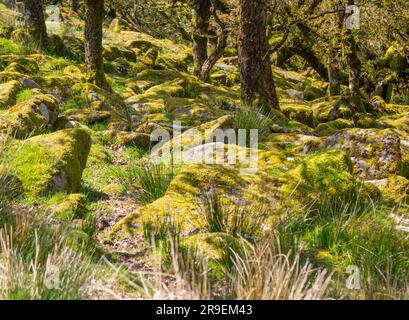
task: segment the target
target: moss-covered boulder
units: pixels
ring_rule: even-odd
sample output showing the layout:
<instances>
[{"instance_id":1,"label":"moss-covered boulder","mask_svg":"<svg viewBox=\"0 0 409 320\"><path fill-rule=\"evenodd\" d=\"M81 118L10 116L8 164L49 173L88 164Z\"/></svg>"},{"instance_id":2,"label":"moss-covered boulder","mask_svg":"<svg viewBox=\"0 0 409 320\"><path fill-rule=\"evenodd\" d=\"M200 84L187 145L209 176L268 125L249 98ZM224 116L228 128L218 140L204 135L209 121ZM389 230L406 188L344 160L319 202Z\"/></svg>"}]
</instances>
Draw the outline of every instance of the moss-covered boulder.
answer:
<instances>
[{"instance_id":1,"label":"moss-covered boulder","mask_svg":"<svg viewBox=\"0 0 409 320\"><path fill-rule=\"evenodd\" d=\"M323 90L319 88L311 86L306 86L303 93L304 100L309 101L315 100L326 96L326 92Z\"/></svg>"},{"instance_id":2,"label":"moss-covered boulder","mask_svg":"<svg viewBox=\"0 0 409 320\"><path fill-rule=\"evenodd\" d=\"M42 133L52 127L58 118L59 110L58 102L54 96L39 93L32 98L26 101L16 105L9 109L4 113L0 115L0 131L10 134L18 138L26 138L31 135Z\"/></svg>"},{"instance_id":3,"label":"moss-covered boulder","mask_svg":"<svg viewBox=\"0 0 409 320\"><path fill-rule=\"evenodd\" d=\"M293 120L294 120L312 127L315 125L315 121L313 113L313 111L310 106L299 104L292 104L288 103L286 104L282 104L281 106L281 110L288 119Z\"/></svg>"},{"instance_id":4,"label":"moss-covered boulder","mask_svg":"<svg viewBox=\"0 0 409 320\"><path fill-rule=\"evenodd\" d=\"M112 141L114 145L125 146L138 146L144 148L148 148L150 145L150 135L143 133L135 132L131 132L112 130L106 130L101 132L100 131L100 135L107 137L111 141Z\"/></svg>"},{"instance_id":5,"label":"moss-covered boulder","mask_svg":"<svg viewBox=\"0 0 409 320\"><path fill-rule=\"evenodd\" d=\"M325 99L321 101L319 100L313 104L312 108L313 110L314 117L321 123L335 120L339 118L348 119L352 119L352 112L350 107L348 103L344 98L338 97L330 97L332 98Z\"/></svg>"},{"instance_id":6,"label":"moss-covered boulder","mask_svg":"<svg viewBox=\"0 0 409 320\"><path fill-rule=\"evenodd\" d=\"M0 109L3 109L11 106L15 103L17 94L22 88L21 82L14 80L11 81L6 83L0 84Z\"/></svg>"},{"instance_id":7,"label":"moss-covered boulder","mask_svg":"<svg viewBox=\"0 0 409 320\"><path fill-rule=\"evenodd\" d=\"M9 72L15 72L27 75L31 75L35 74L39 71L39 67L37 62L33 59L22 58L20 57L18 58L11 59L11 60L10 64L6 67L4 71Z\"/></svg>"},{"instance_id":8,"label":"moss-covered boulder","mask_svg":"<svg viewBox=\"0 0 409 320\"><path fill-rule=\"evenodd\" d=\"M384 130L376 129L351 129L337 133L327 139L327 148L336 148L344 150L348 155L353 163L354 173L358 176L364 179L381 179L393 174L399 174L402 167L401 141L398 134L389 129Z\"/></svg>"},{"instance_id":9,"label":"moss-covered boulder","mask_svg":"<svg viewBox=\"0 0 409 320\"><path fill-rule=\"evenodd\" d=\"M364 182L376 186L380 191L383 199L391 201L399 204L408 200L409 200L409 180L401 176L393 175L387 178L376 180L369 180Z\"/></svg>"},{"instance_id":10,"label":"moss-covered boulder","mask_svg":"<svg viewBox=\"0 0 409 320\"><path fill-rule=\"evenodd\" d=\"M85 211L85 205L86 199L83 194L70 194L63 199L63 200L53 207L54 217L60 219L66 220L78 217Z\"/></svg>"},{"instance_id":11,"label":"moss-covered boulder","mask_svg":"<svg viewBox=\"0 0 409 320\"><path fill-rule=\"evenodd\" d=\"M168 157L170 152L174 146L178 146L182 152L186 151L194 147L201 145L205 142L213 142L212 138L216 131L230 129L234 128L234 120L232 116L226 115L218 119L201 125L195 128L190 129L184 132L179 136L166 143L159 148L155 149L152 155L154 157Z\"/></svg>"},{"instance_id":12,"label":"moss-covered boulder","mask_svg":"<svg viewBox=\"0 0 409 320\"><path fill-rule=\"evenodd\" d=\"M348 120L340 118L335 120L324 123L320 123L316 128L314 131L317 135L321 136L325 136L332 135L339 131L340 130L348 128L352 128L354 127L354 123L352 120Z\"/></svg>"},{"instance_id":13,"label":"moss-covered boulder","mask_svg":"<svg viewBox=\"0 0 409 320\"><path fill-rule=\"evenodd\" d=\"M25 192L35 195L45 195L51 192L78 192L81 184L82 171L85 167L91 144L91 139L89 134L85 131L81 129L68 129L49 134L37 136L13 145L13 157L10 162L10 171L15 174L22 183Z\"/></svg>"},{"instance_id":14,"label":"moss-covered boulder","mask_svg":"<svg viewBox=\"0 0 409 320\"><path fill-rule=\"evenodd\" d=\"M158 56L158 50L155 48L150 48L146 53L139 57L136 63L133 68L134 72L138 73L144 70L145 69L154 67L156 64Z\"/></svg>"},{"instance_id":15,"label":"moss-covered boulder","mask_svg":"<svg viewBox=\"0 0 409 320\"><path fill-rule=\"evenodd\" d=\"M325 198L339 198L349 194L354 190L356 183L351 173L351 165L349 159L345 153L339 150L333 150L333 151L307 155L298 166L281 177L285 180L281 188L282 198L292 208L300 208L299 205L303 206L314 203L315 201L319 202Z\"/></svg>"}]
</instances>

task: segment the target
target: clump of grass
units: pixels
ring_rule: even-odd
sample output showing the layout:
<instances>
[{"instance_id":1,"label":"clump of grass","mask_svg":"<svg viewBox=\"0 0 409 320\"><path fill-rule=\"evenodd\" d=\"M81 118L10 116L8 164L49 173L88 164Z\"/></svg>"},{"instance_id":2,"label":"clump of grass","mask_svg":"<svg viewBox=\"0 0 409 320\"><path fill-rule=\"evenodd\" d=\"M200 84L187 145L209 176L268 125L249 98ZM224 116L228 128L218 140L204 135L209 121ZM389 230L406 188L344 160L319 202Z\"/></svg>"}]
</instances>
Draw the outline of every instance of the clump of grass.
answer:
<instances>
[{"instance_id":1,"label":"clump of grass","mask_svg":"<svg viewBox=\"0 0 409 320\"><path fill-rule=\"evenodd\" d=\"M117 175L122 186L126 189L130 189L136 186L139 190L138 201L143 204L148 204L164 196L169 186L175 175L173 166L168 166L162 163L156 163L149 160L136 162L132 161Z\"/></svg>"},{"instance_id":2,"label":"clump of grass","mask_svg":"<svg viewBox=\"0 0 409 320\"><path fill-rule=\"evenodd\" d=\"M40 214L34 215L23 208L14 209L0 227L0 270L0 299L80 299L85 297L87 284L92 279L92 271L90 258L84 254L73 249L70 244L68 231L63 227L52 225L44 218L39 218Z\"/></svg>"},{"instance_id":3,"label":"clump of grass","mask_svg":"<svg viewBox=\"0 0 409 320\"><path fill-rule=\"evenodd\" d=\"M312 258L313 262L338 271L338 294L347 297L376 299L382 296L392 298L407 287L409 276L409 237L396 229L396 224L389 216L389 209L381 203L373 203L366 201L361 197L351 195L351 197L344 199L322 201L320 205L309 209L302 215L290 214L290 218L279 228L279 236L283 244L288 248L294 247L299 243L303 244L304 253ZM359 272L359 290L351 290L346 287L346 280L349 275L347 270L349 266L355 266Z\"/></svg>"},{"instance_id":4,"label":"clump of grass","mask_svg":"<svg viewBox=\"0 0 409 320\"><path fill-rule=\"evenodd\" d=\"M392 103L394 103L402 105L409 105L409 92L405 93L401 93L394 95L392 99Z\"/></svg>"},{"instance_id":5,"label":"clump of grass","mask_svg":"<svg viewBox=\"0 0 409 320\"><path fill-rule=\"evenodd\" d=\"M327 298L328 290L332 275L328 273L325 269L314 269L311 263L307 262L303 263L299 252L294 255L290 252L286 254L277 252L277 247L268 242L262 242L254 246L246 246L241 254L234 253L232 260L234 265L229 276L227 276L227 286L230 298L241 300L318 300Z\"/></svg>"},{"instance_id":6,"label":"clump of grass","mask_svg":"<svg viewBox=\"0 0 409 320\"><path fill-rule=\"evenodd\" d=\"M250 133L250 130L258 130L259 139L262 140L270 133L270 126L272 123L271 115L263 115L263 108L255 108L244 106L240 106L242 107L238 108L234 116L235 121L238 129L242 129L246 130L247 136L248 137Z\"/></svg>"},{"instance_id":7,"label":"clump of grass","mask_svg":"<svg viewBox=\"0 0 409 320\"><path fill-rule=\"evenodd\" d=\"M266 220L270 212L270 210L264 206L237 201L237 204L228 199L228 198L221 196L217 191L213 190L206 193L202 196L198 212L198 221L200 221L200 228L208 232L214 233L221 232L230 234L236 237L241 237L247 240L256 240L262 236L262 231L265 226Z\"/></svg>"}]
</instances>

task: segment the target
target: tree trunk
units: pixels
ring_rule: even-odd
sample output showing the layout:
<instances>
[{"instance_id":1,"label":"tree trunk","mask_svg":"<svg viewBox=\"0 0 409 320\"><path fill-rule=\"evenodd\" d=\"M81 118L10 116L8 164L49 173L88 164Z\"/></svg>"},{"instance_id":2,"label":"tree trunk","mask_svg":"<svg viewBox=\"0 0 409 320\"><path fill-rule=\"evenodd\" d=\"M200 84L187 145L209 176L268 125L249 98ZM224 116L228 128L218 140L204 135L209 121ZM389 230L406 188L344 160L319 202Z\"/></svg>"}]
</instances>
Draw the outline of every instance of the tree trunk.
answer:
<instances>
[{"instance_id":1,"label":"tree trunk","mask_svg":"<svg viewBox=\"0 0 409 320\"><path fill-rule=\"evenodd\" d=\"M86 16L85 27L85 58L87 66L87 81L103 88L108 88L108 85L105 76L103 65L103 49L102 45L103 33L103 20L105 15L104 4L104 0L85 0L85 12Z\"/></svg>"},{"instance_id":2,"label":"tree trunk","mask_svg":"<svg viewBox=\"0 0 409 320\"><path fill-rule=\"evenodd\" d=\"M71 7L72 11L77 12L78 12L79 6L78 0L72 0L71 3Z\"/></svg>"},{"instance_id":3,"label":"tree trunk","mask_svg":"<svg viewBox=\"0 0 409 320\"><path fill-rule=\"evenodd\" d=\"M47 48L48 37L47 36L47 32L43 10L43 0L24 0L25 15L24 15L26 28L27 28L30 35L32 35L33 40L38 44L40 50L43 50Z\"/></svg>"},{"instance_id":4,"label":"tree trunk","mask_svg":"<svg viewBox=\"0 0 409 320\"><path fill-rule=\"evenodd\" d=\"M209 57L205 61L202 66L200 72L200 78L202 81L209 82L210 80L210 73L212 68L223 55L227 45L228 31L226 26L218 16L215 8L214 7L213 15L221 30L217 37L215 48Z\"/></svg>"},{"instance_id":5,"label":"tree trunk","mask_svg":"<svg viewBox=\"0 0 409 320\"><path fill-rule=\"evenodd\" d=\"M252 105L254 101L258 98L265 111L273 109L279 109L279 104L272 75L268 41L266 32L267 0L261 0L257 1L251 0L240 0L241 18L239 40L239 58L241 78L241 100L244 105Z\"/></svg>"},{"instance_id":6,"label":"tree trunk","mask_svg":"<svg viewBox=\"0 0 409 320\"><path fill-rule=\"evenodd\" d=\"M209 22L211 14L211 4L209 0L194 0L192 7L192 29L193 49L194 71L194 75L200 75L201 69L208 57L207 51Z\"/></svg>"},{"instance_id":7,"label":"tree trunk","mask_svg":"<svg viewBox=\"0 0 409 320\"><path fill-rule=\"evenodd\" d=\"M340 79L339 75L340 71L338 66L337 66L336 62L332 61L329 66L328 69L329 86L330 96L336 96L340 95L341 90L340 83Z\"/></svg>"},{"instance_id":8,"label":"tree trunk","mask_svg":"<svg viewBox=\"0 0 409 320\"><path fill-rule=\"evenodd\" d=\"M351 97L351 102L353 107L356 112L362 111L362 107L360 91L360 85L361 63L359 59L358 54L359 49L357 44L352 30L346 30L346 39L347 51L346 58L349 70L349 89ZM348 0L348 5L353 5L355 1L353 0Z\"/></svg>"}]
</instances>

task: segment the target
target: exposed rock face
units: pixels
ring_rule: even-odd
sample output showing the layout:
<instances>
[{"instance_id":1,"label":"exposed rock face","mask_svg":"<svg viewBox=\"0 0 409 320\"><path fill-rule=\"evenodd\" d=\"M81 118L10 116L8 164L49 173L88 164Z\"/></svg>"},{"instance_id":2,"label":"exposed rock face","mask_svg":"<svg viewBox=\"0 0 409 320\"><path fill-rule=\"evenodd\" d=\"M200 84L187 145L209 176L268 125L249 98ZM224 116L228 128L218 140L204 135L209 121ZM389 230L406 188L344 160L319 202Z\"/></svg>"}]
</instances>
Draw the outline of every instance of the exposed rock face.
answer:
<instances>
[{"instance_id":1,"label":"exposed rock face","mask_svg":"<svg viewBox=\"0 0 409 320\"><path fill-rule=\"evenodd\" d=\"M17 143L13 146L15 155L11 161L10 166L12 172L21 180L24 189L27 193L44 195L50 192L77 192L80 188L82 173L86 165L87 158L91 147L91 139L89 135L85 130L79 129L68 129L45 135L36 136L25 141Z\"/></svg>"},{"instance_id":2,"label":"exposed rock face","mask_svg":"<svg viewBox=\"0 0 409 320\"><path fill-rule=\"evenodd\" d=\"M41 133L53 126L58 117L59 111L58 101L51 95L39 94L34 97L26 101L12 107L0 116L0 131L7 133L19 139L24 138Z\"/></svg>"},{"instance_id":3,"label":"exposed rock face","mask_svg":"<svg viewBox=\"0 0 409 320\"><path fill-rule=\"evenodd\" d=\"M374 129L352 129L335 134L327 139L327 148L338 148L344 150L349 156L353 164L354 173L358 176L364 179L381 179L387 177L392 174L399 174L402 167L402 163L401 140L398 134L392 130L388 129L384 130Z\"/></svg>"}]
</instances>

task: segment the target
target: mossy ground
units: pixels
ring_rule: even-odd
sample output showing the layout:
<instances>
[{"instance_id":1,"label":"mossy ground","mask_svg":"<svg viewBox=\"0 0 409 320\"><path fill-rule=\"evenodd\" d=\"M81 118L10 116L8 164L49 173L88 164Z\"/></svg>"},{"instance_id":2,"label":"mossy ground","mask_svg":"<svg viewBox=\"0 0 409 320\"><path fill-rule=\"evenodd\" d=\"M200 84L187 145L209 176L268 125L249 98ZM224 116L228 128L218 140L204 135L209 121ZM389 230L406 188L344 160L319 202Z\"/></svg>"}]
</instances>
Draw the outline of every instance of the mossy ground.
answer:
<instances>
[{"instance_id":1,"label":"mossy ground","mask_svg":"<svg viewBox=\"0 0 409 320\"><path fill-rule=\"evenodd\" d=\"M385 272L389 256L395 258L394 276L401 281L409 264L407 234L399 229L389 213L408 216L409 142L409 105L383 104L382 114L370 107L356 119L345 96L326 97L327 83L275 67L274 74L283 112L272 113L264 123L263 139L256 148L258 170L254 175L242 174L243 164L211 165L188 162L175 165L175 176L164 195L149 204L138 204L138 184L124 187L123 179L129 172L130 165L143 163L149 153L148 136L155 128L170 130L174 120L180 120L183 128L180 144L187 151L199 145L189 134L195 128L203 134L219 129L239 129L236 122L239 111L239 79L237 66L229 65L229 69L217 67L213 70L212 83L204 83L192 75L192 58L188 47L165 39L157 39L139 32L108 30L104 41L105 69L112 92L85 83L85 63L81 60L79 47L83 39L76 35L63 38L68 51L33 54L11 39L0 38L0 127L3 132L12 132L19 140L12 143L9 154L1 155L11 171L21 182L23 192L13 200L17 203L42 208L55 219L77 226L78 238L98 239L97 247L112 257L112 262L134 264L124 273L131 278L135 265L150 270L154 263L149 247L151 239L143 238L147 224L159 232L168 232L172 222L179 228L182 246L193 246L214 255L213 262L219 267L225 259L224 254L240 239L230 234L201 232L197 214L205 193L216 192L225 195L232 207L240 203L257 203L268 208L269 215L260 231L266 238L278 234L289 247L297 240L316 267L323 266L344 276L347 265L362 263L367 275L374 276L376 267ZM356 193L371 200L374 208L343 212L342 206L356 206ZM62 170L66 181L65 188L50 190L52 180ZM117 248L125 250L131 257L122 257ZM131 290L121 283L118 287L127 292ZM219 278L224 268L215 268ZM249 152L248 148L237 148L238 152ZM49 114L45 115L42 103L46 106Z\"/></svg>"}]
</instances>

